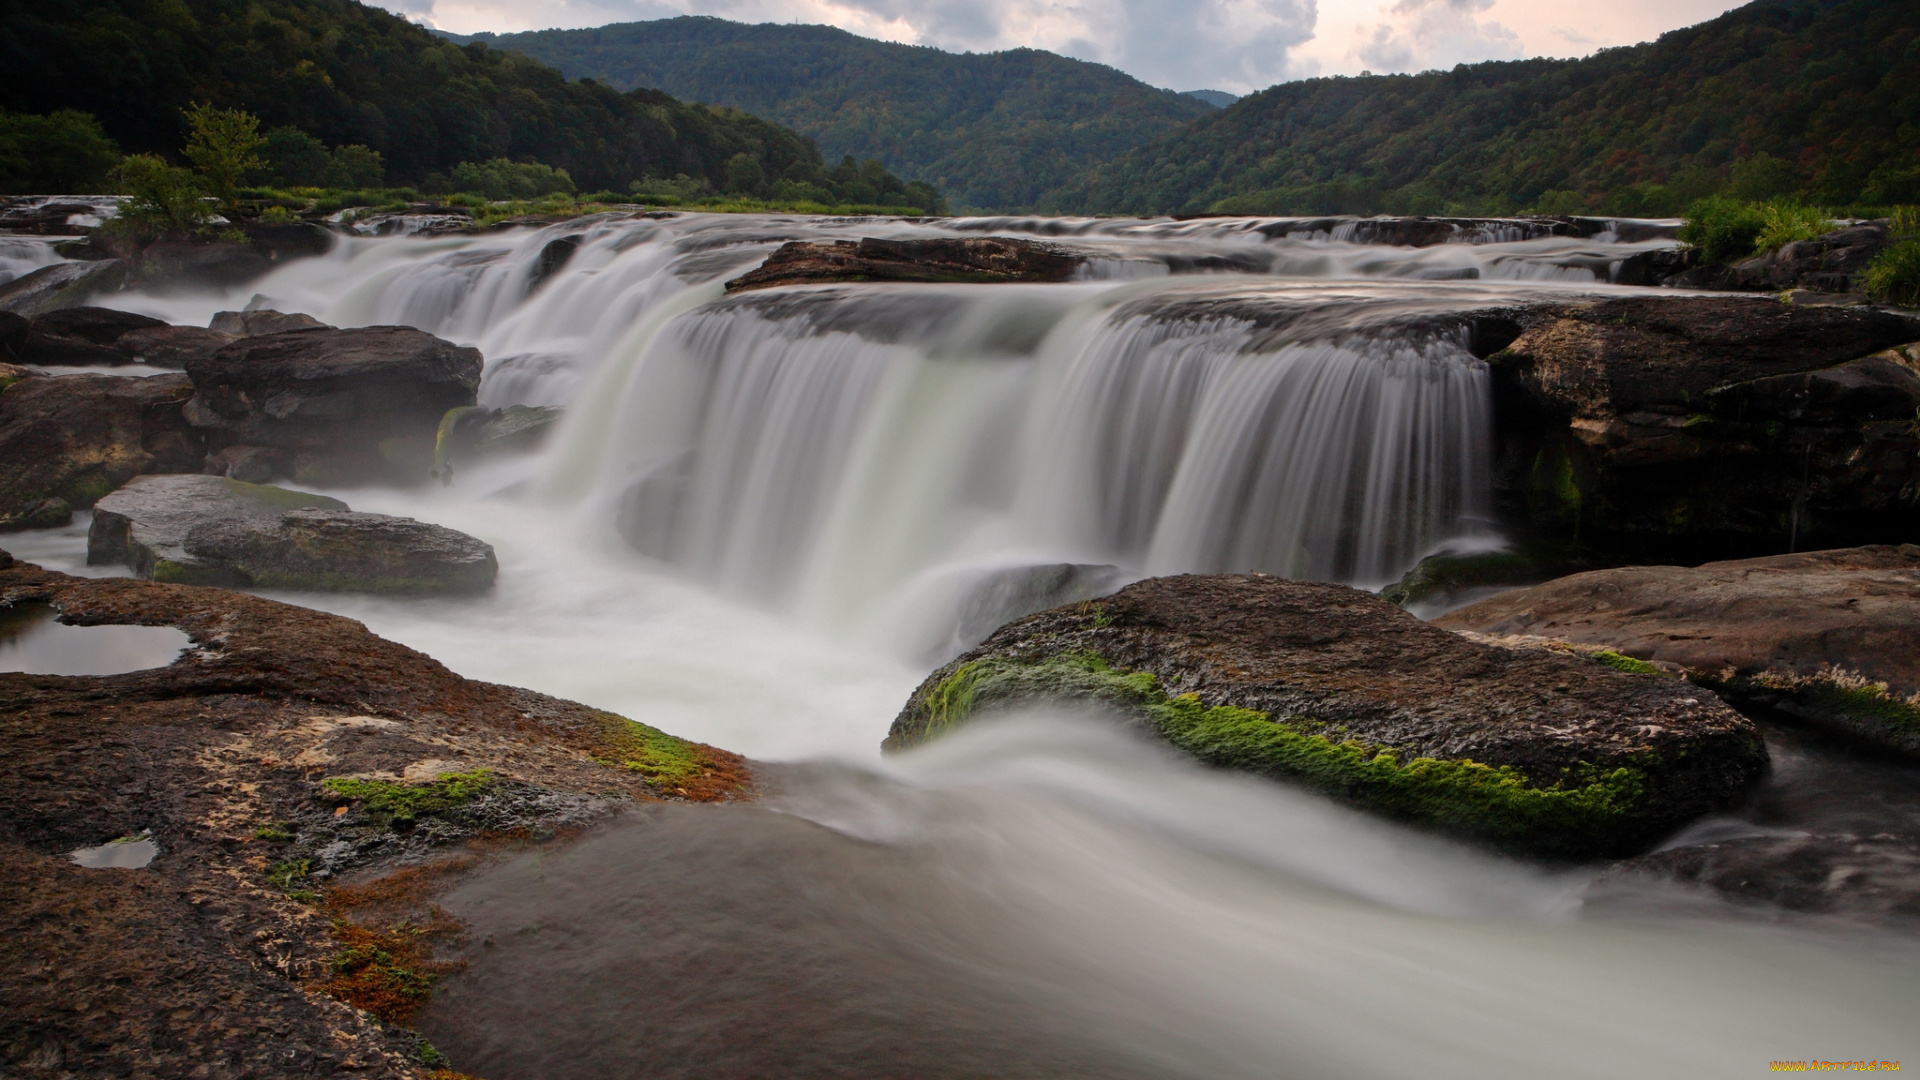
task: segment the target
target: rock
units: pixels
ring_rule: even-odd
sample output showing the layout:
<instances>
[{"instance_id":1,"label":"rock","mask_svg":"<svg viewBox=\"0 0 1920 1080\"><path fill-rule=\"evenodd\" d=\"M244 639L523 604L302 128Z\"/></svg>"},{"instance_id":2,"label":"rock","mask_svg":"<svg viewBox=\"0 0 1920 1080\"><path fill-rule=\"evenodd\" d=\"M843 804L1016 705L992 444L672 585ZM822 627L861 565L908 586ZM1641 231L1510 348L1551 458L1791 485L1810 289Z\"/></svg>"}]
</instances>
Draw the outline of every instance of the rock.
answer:
<instances>
[{"instance_id":1,"label":"rock","mask_svg":"<svg viewBox=\"0 0 1920 1080\"><path fill-rule=\"evenodd\" d=\"M0 286L0 310L29 317L69 307L79 306L96 296L120 290L128 280L129 264L121 258L94 261L59 263L43 267Z\"/></svg>"},{"instance_id":2,"label":"rock","mask_svg":"<svg viewBox=\"0 0 1920 1080\"><path fill-rule=\"evenodd\" d=\"M550 278L570 262L580 246L580 238L571 236L556 238L543 247L530 274L527 288L529 296L538 289Z\"/></svg>"},{"instance_id":3,"label":"rock","mask_svg":"<svg viewBox=\"0 0 1920 1080\"><path fill-rule=\"evenodd\" d=\"M1770 253L1735 264L1727 270L1728 287L1769 291L1800 289L1832 293L1852 293L1855 276L1892 243L1892 231L1883 223L1867 223L1841 228L1813 239L1791 242Z\"/></svg>"},{"instance_id":4,"label":"rock","mask_svg":"<svg viewBox=\"0 0 1920 1080\"><path fill-rule=\"evenodd\" d=\"M232 336L255 336L311 329L327 329L327 325L308 315L301 313L283 313L268 309L238 311L224 311L215 314L209 324L209 330Z\"/></svg>"},{"instance_id":5,"label":"rock","mask_svg":"<svg viewBox=\"0 0 1920 1080\"><path fill-rule=\"evenodd\" d=\"M235 340L234 335L197 327L165 325L151 328L131 331L117 339L114 347L124 355L126 361L164 368L183 369L190 360L208 359L221 348Z\"/></svg>"},{"instance_id":6,"label":"rock","mask_svg":"<svg viewBox=\"0 0 1920 1080\"><path fill-rule=\"evenodd\" d=\"M200 470L204 456L204 441L184 420L183 407L192 391L186 376L119 377L90 374L20 380L0 391L0 529L38 528L65 523L73 509L83 509L136 475Z\"/></svg>"},{"instance_id":7,"label":"rock","mask_svg":"<svg viewBox=\"0 0 1920 1080\"><path fill-rule=\"evenodd\" d=\"M927 282L1056 282L1070 280L1087 259L1084 254L1037 241L1000 237L971 237L899 241L872 239L826 243L788 242L773 253L762 265L726 283L727 292L795 284L860 281Z\"/></svg>"},{"instance_id":8,"label":"rock","mask_svg":"<svg viewBox=\"0 0 1920 1080\"><path fill-rule=\"evenodd\" d=\"M167 327L164 321L133 313L98 307L81 306L61 309L36 316L30 320L28 337L20 357L23 363L63 366L120 365L132 362L131 357L116 344L130 332Z\"/></svg>"},{"instance_id":9,"label":"rock","mask_svg":"<svg viewBox=\"0 0 1920 1080\"><path fill-rule=\"evenodd\" d=\"M1911 422L1920 403L1920 381L1913 349L1874 353L1920 338L1920 321L1887 310L1793 305L1762 297L1632 297L1527 309L1514 316L1521 333L1491 357L1498 440L1498 493L1506 513L1536 534L1578 538L1624 562L1687 561L1819 546L1843 546L1920 537L1920 435Z\"/></svg>"},{"instance_id":10,"label":"rock","mask_svg":"<svg viewBox=\"0 0 1920 1080\"><path fill-rule=\"evenodd\" d=\"M1766 749L1751 722L1677 678L1630 675L1578 657L1488 646L1428 625L1373 595L1343 587L1253 575L1150 578L1094 603L1065 606L1016 621L927 678L892 725L886 747L907 748L981 713L1032 704L1094 702L1113 708L1210 764L1295 779L1361 807L1523 852L1573 858L1636 853L1695 817L1738 800L1767 767Z\"/></svg>"},{"instance_id":11,"label":"rock","mask_svg":"<svg viewBox=\"0 0 1920 1080\"><path fill-rule=\"evenodd\" d=\"M0 311L0 358L9 364L20 363L30 331L29 319L8 311Z\"/></svg>"},{"instance_id":12,"label":"rock","mask_svg":"<svg viewBox=\"0 0 1920 1080\"><path fill-rule=\"evenodd\" d=\"M24 378L34 377L43 374L27 367L13 364L0 363L0 391Z\"/></svg>"},{"instance_id":13,"label":"rock","mask_svg":"<svg viewBox=\"0 0 1920 1080\"><path fill-rule=\"evenodd\" d=\"M251 222L243 227L253 248L277 264L299 258L322 255L331 250L336 240L336 235L323 226L310 222Z\"/></svg>"},{"instance_id":14,"label":"rock","mask_svg":"<svg viewBox=\"0 0 1920 1080\"><path fill-rule=\"evenodd\" d=\"M1640 252L1621 261L1611 276L1612 282L1620 285L1656 286L1669 284L1674 278L1698 266L1700 253L1697 248L1663 249Z\"/></svg>"},{"instance_id":15,"label":"rock","mask_svg":"<svg viewBox=\"0 0 1920 1080\"><path fill-rule=\"evenodd\" d=\"M276 457L270 448L241 445L233 445L207 456L204 471L207 475L222 476L249 483L268 483L274 476Z\"/></svg>"},{"instance_id":16,"label":"rock","mask_svg":"<svg viewBox=\"0 0 1920 1080\"><path fill-rule=\"evenodd\" d=\"M348 950L371 942L404 946L372 974L418 979L408 993L432 984L432 964L403 968L404 954L436 939L408 929L457 927L428 908L476 853L539 845L645 803L740 799L753 778L742 759L570 701L460 677L429 657L373 634L357 621L236 592L123 579L84 580L21 564L0 570L0 595L15 603L52 603L72 623L174 625L198 644L188 660L122 675L80 678L0 672L0 944L0 1014L7 1018L8 1075L149 1076L229 1075L284 1080L342 1071L371 1080L421 1080L424 1043L376 996L357 993ZM75 867L65 853L144 829L160 854L141 871Z\"/></svg>"},{"instance_id":17,"label":"rock","mask_svg":"<svg viewBox=\"0 0 1920 1080\"><path fill-rule=\"evenodd\" d=\"M1695 681L1719 690L1738 705L1776 710L1844 736L1912 756L1920 756L1920 625L1920 545L1835 550L1681 567L1630 567L1584 573L1498 596L1439 619L1435 625L1494 637L1524 636L1605 646L1625 656L1681 668Z\"/></svg>"},{"instance_id":18,"label":"rock","mask_svg":"<svg viewBox=\"0 0 1920 1080\"><path fill-rule=\"evenodd\" d=\"M491 546L454 530L409 519L349 511L347 505L331 498L211 476L141 476L97 503L88 538L88 561L95 564L123 562L142 577L162 581L246 588L391 593L468 593L490 588L498 570Z\"/></svg>"},{"instance_id":19,"label":"rock","mask_svg":"<svg viewBox=\"0 0 1920 1080\"><path fill-rule=\"evenodd\" d=\"M137 273L147 289L159 292L232 287L260 277L274 268L275 262L269 255L247 242L199 239L161 239L146 245L138 254Z\"/></svg>"},{"instance_id":20,"label":"rock","mask_svg":"<svg viewBox=\"0 0 1920 1080\"><path fill-rule=\"evenodd\" d=\"M479 406L464 406L450 410L442 418L437 431L432 475L447 480L452 476L451 466L495 454L525 452L538 448L553 431L564 410L557 406L528 406L517 405L493 411Z\"/></svg>"},{"instance_id":21,"label":"rock","mask_svg":"<svg viewBox=\"0 0 1920 1080\"><path fill-rule=\"evenodd\" d=\"M370 327L353 329L311 329L239 338L210 357L188 360L186 369L196 389L185 413L192 424L207 433L212 450L244 445L272 451L273 475L322 484L386 481L404 483L424 481L432 464L439 420L449 409L474 403L482 365L481 354L408 327Z\"/></svg>"},{"instance_id":22,"label":"rock","mask_svg":"<svg viewBox=\"0 0 1920 1080\"><path fill-rule=\"evenodd\" d=\"M1424 558L1400 580L1380 590L1379 595L1390 602L1417 612L1435 607L1458 606L1467 597L1490 590L1534 584L1591 565L1582 554L1563 545L1524 543L1500 550L1463 553L1443 552Z\"/></svg>"},{"instance_id":23,"label":"rock","mask_svg":"<svg viewBox=\"0 0 1920 1080\"><path fill-rule=\"evenodd\" d=\"M1600 894L1646 881L1671 882L1704 889L1737 904L1761 904L1790 911L1882 919L1920 917L1920 840L1891 834L1868 836L1840 834L1748 837L1663 851L1629 860L1608 869L1594 882L1593 891Z\"/></svg>"}]
</instances>

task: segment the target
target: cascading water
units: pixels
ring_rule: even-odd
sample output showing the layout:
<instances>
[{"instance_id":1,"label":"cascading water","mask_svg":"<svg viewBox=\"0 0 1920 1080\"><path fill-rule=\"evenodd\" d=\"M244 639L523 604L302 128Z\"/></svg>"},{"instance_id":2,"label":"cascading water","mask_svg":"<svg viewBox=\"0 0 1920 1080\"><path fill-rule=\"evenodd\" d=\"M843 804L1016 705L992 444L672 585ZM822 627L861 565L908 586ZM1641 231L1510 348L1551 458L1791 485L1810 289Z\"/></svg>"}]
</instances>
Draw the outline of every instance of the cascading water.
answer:
<instances>
[{"instance_id":1,"label":"cascading water","mask_svg":"<svg viewBox=\"0 0 1920 1080\"><path fill-rule=\"evenodd\" d=\"M1590 872L1549 873L1414 835L1267 782L1201 771L1111 729L1051 721L978 728L886 764L874 763L886 725L927 669L1038 596L1094 595L1134 575L1245 569L1378 585L1437 547L1496 542L1489 517L1487 376L1465 329L1467 312L1602 292L1622 259L1667 243L1649 223L1615 222L1583 239L1495 221L1452 232L1425 247L1392 247L1394 228L1340 221L985 219L934 222L686 215L597 218L472 238L353 238L232 295L121 296L115 303L185 324L254 301L342 325L404 322L481 348L484 404L562 404L567 420L540 455L463 468L452 489L340 492L357 509L407 514L480 535L498 549L501 582L487 597L453 600L286 596L347 614L470 675L562 695L765 760L812 761L769 773L771 807L656 816L453 898L465 914L505 930L466 978L473 1023L429 1032L490 1075L602 1075L808 1075L927 1076L1617 1075L1626 1068L1747 1076L1775 1058L1894 1058L1915 1047L1910 940L1814 924L1770 926L1646 894L1600 915L1579 900ZM785 240L960 235L1047 236L1094 255L1080 282L1013 286L821 286L724 295L723 284ZM78 569L79 527L8 540L18 555Z\"/></svg>"}]
</instances>

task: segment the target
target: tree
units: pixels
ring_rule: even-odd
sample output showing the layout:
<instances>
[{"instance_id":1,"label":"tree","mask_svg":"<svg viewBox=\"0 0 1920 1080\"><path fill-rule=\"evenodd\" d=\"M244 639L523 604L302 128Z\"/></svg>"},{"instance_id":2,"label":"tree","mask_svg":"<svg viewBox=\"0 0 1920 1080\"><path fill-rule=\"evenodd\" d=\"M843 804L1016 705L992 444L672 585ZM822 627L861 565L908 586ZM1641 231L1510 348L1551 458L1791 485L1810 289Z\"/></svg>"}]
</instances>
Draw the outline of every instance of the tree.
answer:
<instances>
[{"instance_id":1,"label":"tree","mask_svg":"<svg viewBox=\"0 0 1920 1080\"><path fill-rule=\"evenodd\" d=\"M128 197L121 205L114 224L116 229L146 236L185 235L203 228L212 216L203 198L204 193L195 176L186 170L172 166L158 156L142 154L125 157L113 174L114 182Z\"/></svg>"},{"instance_id":2,"label":"tree","mask_svg":"<svg viewBox=\"0 0 1920 1080\"><path fill-rule=\"evenodd\" d=\"M354 144L333 148L328 178L334 186L359 189L379 187L385 180L385 170L382 155L364 145Z\"/></svg>"},{"instance_id":3,"label":"tree","mask_svg":"<svg viewBox=\"0 0 1920 1080\"><path fill-rule=\"evenodd\" d=\"M209 192L230 205L234 201L240 181L249 172L266 164L256 153L267 140L258 131L258 117L240 110L215 109L210 104L200 103L184 110L190 131L183 153L191 161Z\"/></svg>"},{"instance_id":4,"label":"tree","mask_svg":"<svg viewBox=\"0 0 1920 1080\"><path fill-rule=\"evenodd\" d=\"M0 114L0 191L21 194L89 193L99 190L120 158L119 150L91 114L68 108L46 115Z\"/></svg>"}]
</instances>

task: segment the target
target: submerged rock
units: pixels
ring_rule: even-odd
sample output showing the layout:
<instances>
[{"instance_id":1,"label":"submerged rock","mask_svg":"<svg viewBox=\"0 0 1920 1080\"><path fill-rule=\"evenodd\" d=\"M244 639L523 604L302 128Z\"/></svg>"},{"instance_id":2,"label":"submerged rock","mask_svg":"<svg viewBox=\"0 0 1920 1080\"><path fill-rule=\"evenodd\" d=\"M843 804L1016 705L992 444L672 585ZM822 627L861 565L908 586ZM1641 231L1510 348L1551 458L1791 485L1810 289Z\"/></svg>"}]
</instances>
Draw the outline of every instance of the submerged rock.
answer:
<instances>
[{"instance_id":1,"label":"submerged rock","mask_svg":"<svg viewBox=\"0 0 1920 1080\"><path fill-rule=\"evenodd\" d=\"M726 283L727 292L796 284L860 281L993 283L998 282L1056 282L1070 280L1087 259L1083 253L1031 240L1001 237L972 237L905 240L866 239L826 243L788 242L777 250L760 266Z\"/></svg>"},{"instance_id":2,"label":"submerged rock","mask_svg":"<svg viewBox=\"0 0 1920 1080\"><path fill-rule=\"evenodd\" d=\"M1715 689L1739 705L1777 710L1842 736L1920 758L1920 552L1920 546L1908 544L1815 552L1682 567L1630 567L1584 573L1501 595L1443 617L1436 625L1491 636L1524 636L1604 646L1625 656L1684 669L1692 680Z\"/></svg>"},{"instance_id":3,"label":"submerged rock","mask_svg":"<svg viewBox=\"0 0 1920 1080\"><path fill-rule=\"evenodd\" d=\"M198 472L204 459L204 440L184 419L184 405L193 390L185 376L122 377L86 374L51 378L21 378L0 390L0 529L40 528L66 523L73 510L86 508L136 475L153 473Z\"/></svg>"},{"instance_id":4,"label":"submerged rock","mask_svg":"<svg viewBox=\"0 0 1920 1080\"><path fill-rule=\"evenodd\" d=\"M1920 339L1920 320L1881 309L1794 305L1763 297L1636 297L1551 305L1517 314L1518 336L1489 358L1495 385L1501 493L1511 515L1550 535L1572 536L1616 553L1618 561L1688 561L1785 549L1903 540L1920 534L1920 432L1912 423L1920 401L1920 352L1897 346Z\"/></svg>"},{"instance_id":5,"label":"submerged rock","mask_svg":"<svg viewBox=\"0 0 1920 1080\"><path fill-rule=\"evenodd\" d=\"M1611 867L1596 880L1592 890L1603 898L1608 891L1646 881L1666 882L1699 888L1732 903L1762 905L1795 912L1874 918L1920 918L1920 840L1893 834L1866 836L1839 834L1759 836L1681 847L1636 858Z\"/></svg>"},{"instance_id":6,"label":"submerged rock","mask_svg":"<svg viewBox=\"0 0 1920 1080\"><path fill-rule=\"evenodd\" d=\"M88 538L88 562L96 564L123 562L142 577L169 582L272 589L401 593L466 593L490 588L498 571L492 547L463 533L407 518L351 512L345 503L327 497L213 476L142 476L97 503Z\"/></svg>"},{"instance_id":7,"label":"submerged rock","mask_svg":"<svg viewBox=\"0 0 1920 1080\"><path fill-rule=\"evenodd\" d=\"M543 444L563 414L561 407L513 405L502 409L489 409L479 406L464 406L450 410L442 417L437 431L432 475L451 483L452 466L496 454L530 451Z\"/></svg>"},{"instance_id":8,"label":"submerged rock","mask_svg":"<svg viewBox=\"0 0 1920 1080\"><path fill-rule=\"evenodd\" d=\"M1116 710L1210 764L1298 780L1358 806L1519 851L1571 858L1632 854L1701 814L1738 800L1767 767L1766 750L1752 722L1678 679L1628 674L1588 660L1548 652L1500 649L1430 626L1376 596L1343 587L1253 575L1150 578L1097 602L1061 607L1014 622L927 678L891 726L888 749L910 747L984 712L1051 703L1092 703Z\"/></svg>"},{"instance_id":9,"label":"submerged rock","mask_svg":"<svg viewBox=\"0 0 1920 1080\"><path fill-rule=\"evenodd\" d=\"M352 329L308 329L239 338L209 357L188 360L187 370L196 391L185 413L193 424L207 434L212 450L251 446L262 450L270 475L312 483L345 483L381 480L404 483L424 481L433 462L438 422L449 409L473 404L483 363L480 353L408 327L371 327Z\"/></svg>"}]
</instances>

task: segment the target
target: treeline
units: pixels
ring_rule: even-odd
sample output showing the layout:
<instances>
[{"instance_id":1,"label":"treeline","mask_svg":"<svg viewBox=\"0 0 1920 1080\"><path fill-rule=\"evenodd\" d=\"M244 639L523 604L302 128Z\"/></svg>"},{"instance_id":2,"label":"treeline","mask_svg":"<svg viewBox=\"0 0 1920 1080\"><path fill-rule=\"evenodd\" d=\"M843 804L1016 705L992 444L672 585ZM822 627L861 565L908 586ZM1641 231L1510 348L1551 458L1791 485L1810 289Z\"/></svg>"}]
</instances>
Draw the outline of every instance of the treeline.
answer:
<instances>
[{"instance_id":1,"label":"treeline","mask_svg":"<svg viewBox=\"0 0 1920 1080\"><path fill-rule=\"evenodd\" d=\"M1048 190L1214 109L1202 101L1149 86L1113 68L1030 49L971 55L871 40L828 26L744 24L714 18L690 16L593 28L453 38L521 52L577 78L592 78L621 88L652 87L683 98L731 106L791 127L817 141L830 158L843 155L877 159L904 175L933 184L964 209L989 212L1030 209Z\"/></svg>"},{"instance_id":2,"label":"treeline","mask_svg":"<svg viewBox=\"0 0 1920 1080\"><path fill-rule=\"evenodd\" d=\"M46 165L51 147L91 145L92 162L121 153L173 155L187 135L186 111L198 103L255 114L268 134L266 181L314 186L363 186L377 160L384 184L452 190L457 169L495 162L538 163L583 191L629 191L635 183L688 181L707 190L764 198L780 183L807 184L843 203L875 187L876 200L936 213L944 209L936 190L885 174L862 173L849 185L812 142L787 128L735 109L684 102L658 90L621 91L594 81L569 82L561 73L519 54L447 41L389 13L348 0L69 0L57 5L11 4L0 10L0 132L0 186L73 189L73 169Z\"/></svg>"},{"instance_id":3,"label":"treeline","mask_svg":"<svg viewBox=\"0 0 1920 1080\"><path fill-rule=\"evenodd\" d=\"M1314 79L1269 88L1064 185L1041 201L1050 210L1103 213L1505 213L1527 210L1668 216L1717 191L1752 199L1795 197L1831 206L1920 202L1920 6L1909 0L1762 0L1649 44L1605 50L1585 59L1492 62L1415 75Z\"/></svg>"}]
</instances>

